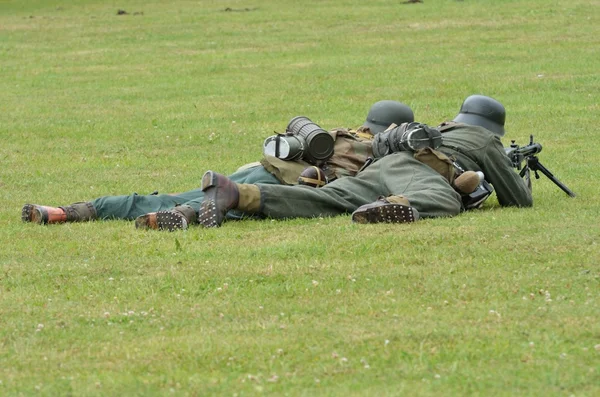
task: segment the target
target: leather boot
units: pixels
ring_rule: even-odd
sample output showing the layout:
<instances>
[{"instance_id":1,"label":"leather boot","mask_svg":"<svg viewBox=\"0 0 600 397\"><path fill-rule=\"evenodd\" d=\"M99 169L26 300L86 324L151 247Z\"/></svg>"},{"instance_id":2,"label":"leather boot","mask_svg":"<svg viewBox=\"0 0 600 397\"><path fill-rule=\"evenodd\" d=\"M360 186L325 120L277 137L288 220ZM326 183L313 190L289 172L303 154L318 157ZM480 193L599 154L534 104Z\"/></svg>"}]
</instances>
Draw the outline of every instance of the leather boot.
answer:
<instances>
[{"instance_id":1,"label":"leather boot","mask_svg":"<svg viewBox=\"0 0 600 397\"><path fill-rule=\"evenodd\" d=\"M232 209L236 209L250 213L258 212L260 205L260 191L257 186L249 184L236 184L225 176L212 171L207 171L202 178L202 189L204 193L204 199L201 205L199 216L199 223L207 227L217 227L221 225L227 212Z\"/></svg>"},{"instance_id":2,"label":"leather boot","mask_svg":"<svg viewBox=\"0 0 600 397\"><path fill-rule=\"evenodd\" d=\"M25 204L22 209L21 218L23 222L30 222L40 224L45 224L62 223L67 222L67 216L65 211L59 207L44 206L35 204Z\"/></svg>"},{"instance_id":3,"label":"leather boot","mask_svg":"<svg viewBox=\"0 0 600 397\"><path fill-rule=\"evenodd\" d=\"M199 217L199 223L207 227L217 227L221 225L228 210L232 209L237 207L239 200L239 190L236 184L224 175L211 171L207 171L202 178L202 186L201 188L204 193L204 198L200 208Z\"/></svg>"},{"instance_id":4,"label":"leather boot","mask_svg":"<svg viewBox=\"0 0 600 397\"><path fill-rule=\"evenodd\" d=\"M91 202L77 202L68 206L54 207L44 206L33 204L25 204L22 210L21 220L25 222L31 222L41 224L47 224L71 222L81 222L95 220L97 217L96 211Z\"/></svg>"},{"instance_id":5,"label":"leather boot","mask_svg":"<svg viewBox=\"0 0 600 397\"><path fill-rule=\"evenodd\" d=\"M360 207L352 213L352 221L355 223L367 224L368 223L404 223L413 222L419 219L419 214L415 207L410 206L410 202L404 196L391 196L385 197L381 196L378 200L373 203L367 204Z\"/></svg>"},{"instance_id":6,"label":"leather boot","mask_svg":"<svg viewBox=\"0 0 600 397\"><path fill-rule=\"evenodd\" d=\"M189 227L187 226L197 223L197 215L195 210L189 205L180 205L170 210L166 210L150 213L137 217L135 221L135 227L141 229L168 230L166 231L185 230Z\"/></svg>"},{"instance_id":7,"label":"leather boot","mask_svg":"<svg viewBox=\"0 0 600 397\"><path fill-rule=\"evenodd\" d=\"M483 177L483 173L479 172L471 171L465 171L456 178L454 180L452 184L453 188L460 194L469 194L475 191L479 185L482 181Z\"/></svg>"}]
</instances>

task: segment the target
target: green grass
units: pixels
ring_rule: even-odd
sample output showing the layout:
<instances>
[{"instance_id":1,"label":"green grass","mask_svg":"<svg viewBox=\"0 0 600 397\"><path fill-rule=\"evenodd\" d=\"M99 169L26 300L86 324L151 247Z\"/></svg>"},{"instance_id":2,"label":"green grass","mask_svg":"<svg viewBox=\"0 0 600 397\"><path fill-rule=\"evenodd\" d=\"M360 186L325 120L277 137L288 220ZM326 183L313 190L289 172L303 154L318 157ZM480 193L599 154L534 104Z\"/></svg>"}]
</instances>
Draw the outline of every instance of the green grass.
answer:
<instances>
[{"instance_id":1,"label":"green grass","mask_svg":"<svg viewBox=\"0 0 600 397\"><path fill-rule=\"evenodd\" d=\"M600 392L599 209L598 165L600 4L597 0L464 1L428 0L421 4L380 1L97 1L1 1L0 6L0 395L254 395L596 395ZM493 96L505 104L508 113L506 142L527 143L531 133L544 147L539 160L578 195L570 199L544 176L534 182L534 209L500 208L494 198L481 210L446 219L431 219L408 225L353 225L348 216L309 220L229 222L217 230L195 228L178 233L138 232L131 222L111 221L41 227L20 222L20 210L25 201L57 206L107 195L191 190L207 168L230 174L240 165L260 159L262 141L297 115L305 115L326 128L360 126L372 102L392 98L411 105L418 120L434 125L455 115L465 97L476 92Z\"/></svg>"}]
</instances>

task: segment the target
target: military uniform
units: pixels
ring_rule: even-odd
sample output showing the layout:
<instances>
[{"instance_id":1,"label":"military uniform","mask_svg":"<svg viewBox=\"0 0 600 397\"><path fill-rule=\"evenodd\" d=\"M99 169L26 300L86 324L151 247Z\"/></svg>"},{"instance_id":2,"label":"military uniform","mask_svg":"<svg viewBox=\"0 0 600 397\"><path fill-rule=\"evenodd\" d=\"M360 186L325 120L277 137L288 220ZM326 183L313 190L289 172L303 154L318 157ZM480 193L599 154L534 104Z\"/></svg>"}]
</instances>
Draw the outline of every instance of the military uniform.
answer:
<instances>
[{"instance_id":1,"label":"military uniform","mask_svg":"<svg viewBox=\"0 0 600 397\"><path fill-rule=\"evenodd\" d=\"M99 219L123 219L132 220L143 214L170 209L178 205L188 205L198 211L204 196L203 191L199 188L187 192L175 194L140 195L136 194L116 196L108 196L97 198L91 202ZM372 156L371 145L373 136L368 129L361 129L354 131L338 128L329 132L335 140L334 152L332 156L322 167L330 181L346 176L354 176L365 162L368 157ZM297 185L299 177L303 170L312 165L302 160L286 161L270 156L264 156L260 163L255 163L242 167L228 177L233 181L242 184ZM243 214L231 210L227 216L231 219L239 219Z\"/></svg>"},{"instance_id":2,"label":"military uniform","mask_svg":"<svg viewBox=\"0 0 600 397\"><path fill-rule=\"evenodd\" d=\"M106 196L95 199L91 202L96 211L98 219L121 219L132 220L143 214L171 209L176 206L181 205L188 205L198 211L204 196L203 191L199 188L187 192L172 194L140 195L136 194L115 196ZM240 169L231 175L230 178L238 183L249 183L280 184L279 180L260 165ZM232 214L232 219L237 217Z\"/></svg>"},{"instance_id":3,"label":"military uniform","mask_svg":"<svg viewBox=\"0 0 600 397\"><path fill-rule=\"evenodd\" d=\"M301 160L283 161L277 158L266 156L260 162L242 167L228 178L220 175L235 186L253 186L257 192L256 182L265 185L293 185L297 184L321 186L327 180L336 180L342 177L356 175L372 152L372 143L373 135L382 132L390 126L414 121L414 115L410 107L400 102L389 100L382 100L371 106L361 130L354 132L343 129L337 129L329 132L330 136L318 126L303 116L295 117L286 128L286 134L298 135L304 139L295 138L285 143L295 142L292 148L300 153L293 153L318 163L310 164ZM178 194L165 194L109 196L101 197L90 202L79 202L66 206L54 207L28 203L23 206L21 212L21 219L25 222L44 224L87 221L97 219L135 219L136 228L174 231L172 230L187 229L188 225L195 224L200 207L215 194L213 189L209 195L206 190L212 174L202 176L202 188ZM230 211L234 207L229 207L219 215L219 222L226 217L233 218L240 218L245 213ZM274 153L279 157L280 139L275 139ZM257 208L260 200L252 201ZM254 205L249 213L256 214ZM265 152L271 147L266 144Z\"/></svg>"},{"instance_id":4,"label":"military uniform","mask_svg":"<svg viewBox=\"0 0 600 397\"><path fill-rule=\"evenodd\" d=\"M370 203L382 196L398 195L406 197L410 201L410 205L417 209L422 217L456 216L461 210L461 198L444 177L430 167L415 159L411 152L397 152L379 159L362 171L355 177L341 178L319 189L304 187L258 185L261 198L261 213L272 218L312 217L321 216L333 216L352 212L362 205Z\"/></svg>"},{"instance_id":5,"label":"military uniform","mask_svg":"<svg viewBox=\"0 0 600 397\"><path fill-rule=\"evenodd\" d=\"M378 160L356 176L351 178L342 178L319 189L300 187L274 186L259 184L261 201L260 213L273 218L332 216L355 211L358 207L375 201L381 196L404 196L422 217L456 216L463 209L460 195L453 189L448 181L432 168L415 159L412 152L396 152ZM443 127L443 143L440 150L446 154L455 157L465 169L483 172L488 180L494 187L501 205L532 206L531 194L525 183L512 168L510 162L498 137L482 127L454 123Z\"/></svg>"},{"instance_id":6,"label":"military uniform","mask_svg":"<svg viewBox=\"0 0 600 397\"><path fill-rule=\"evenodd\" d=\"M440 124L439 128L442 133L443 139L442 146L438 149L450 157L454 157L460 166L466 170L483 172L487 181L493 185L499 203L503 206L516 206L527 207L532 206L533 202L531 193L523 179L515 172L501 142L499 137L482 127L452 122Z\"/></svg>"}]
</instances>

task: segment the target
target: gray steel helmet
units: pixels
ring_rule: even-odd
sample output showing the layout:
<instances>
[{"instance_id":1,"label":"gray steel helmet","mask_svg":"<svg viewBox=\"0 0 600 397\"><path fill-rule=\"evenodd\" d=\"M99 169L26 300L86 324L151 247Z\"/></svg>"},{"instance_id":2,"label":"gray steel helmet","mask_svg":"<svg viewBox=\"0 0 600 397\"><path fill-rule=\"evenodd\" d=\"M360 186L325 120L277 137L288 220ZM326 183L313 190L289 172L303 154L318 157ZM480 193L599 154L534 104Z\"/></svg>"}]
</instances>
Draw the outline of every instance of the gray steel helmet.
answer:
<instances>
[{"instance_id":1,"label":"gray steel helmet","mask_svg":"<svg viewBox=\"0 0 600 397\"><path fill-rule=\"evenodd\" d=\"M363 125L364 127L368 127L373 134L377 134L386 130L390 125L395 124L399 126L403 123L409 123L414 121L414 115L412 109L408 106L399 102L391 100L383 100L375 103L369 110L366 120Z\"/></svg>"},{"instance_id":2,"label":"gray steel helmet","mask_svg":"<svg viewBox=\"0 0 600 397\"><path fill-rule=\"evenodd\" d=\"M501 137L505 134L504 126L506 114L504 106L499 102L493 98L481 95L471 95L465 99L458 114L452 121L467 124L481 126Z\"/></svg>"}]
</instances>

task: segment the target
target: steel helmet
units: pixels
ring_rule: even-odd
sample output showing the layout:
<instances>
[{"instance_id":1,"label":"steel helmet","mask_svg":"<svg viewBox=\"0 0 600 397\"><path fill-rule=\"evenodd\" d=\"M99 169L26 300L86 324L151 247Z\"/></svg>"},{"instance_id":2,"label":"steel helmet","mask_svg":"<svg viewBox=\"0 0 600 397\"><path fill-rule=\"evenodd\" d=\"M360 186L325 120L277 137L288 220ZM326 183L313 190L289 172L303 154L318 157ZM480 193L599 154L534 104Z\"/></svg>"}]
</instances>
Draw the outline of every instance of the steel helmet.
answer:
<instances>
[{"instance_id":1,"label":"steel helmet","mask_svg":"<svg viewBox=\"0 0 600 397\"><path fill-rule=\"evenodd\" d=\"M491 97L480 95L471 95L465 99L458 114L452 121L467 124L481 126L501 137L505 134L504 126L506 114L504 106L499 102Z\"/></svg>"},{"instance_id":2,"label":"steel helmet","mask_svg":"<svg viewBox=\"0 0 600 397\"><path fill-rule=\"evenodd\" d=\"M392 124L400 125L404 123L409 123L414 121L414 115L412 109L408 106L399 102L391 100L382 100L372 105L368 113L366 120L363 125L364 127L368 127L373 134L377 134L386 130Z\"/></svg>"}]
</instances>

